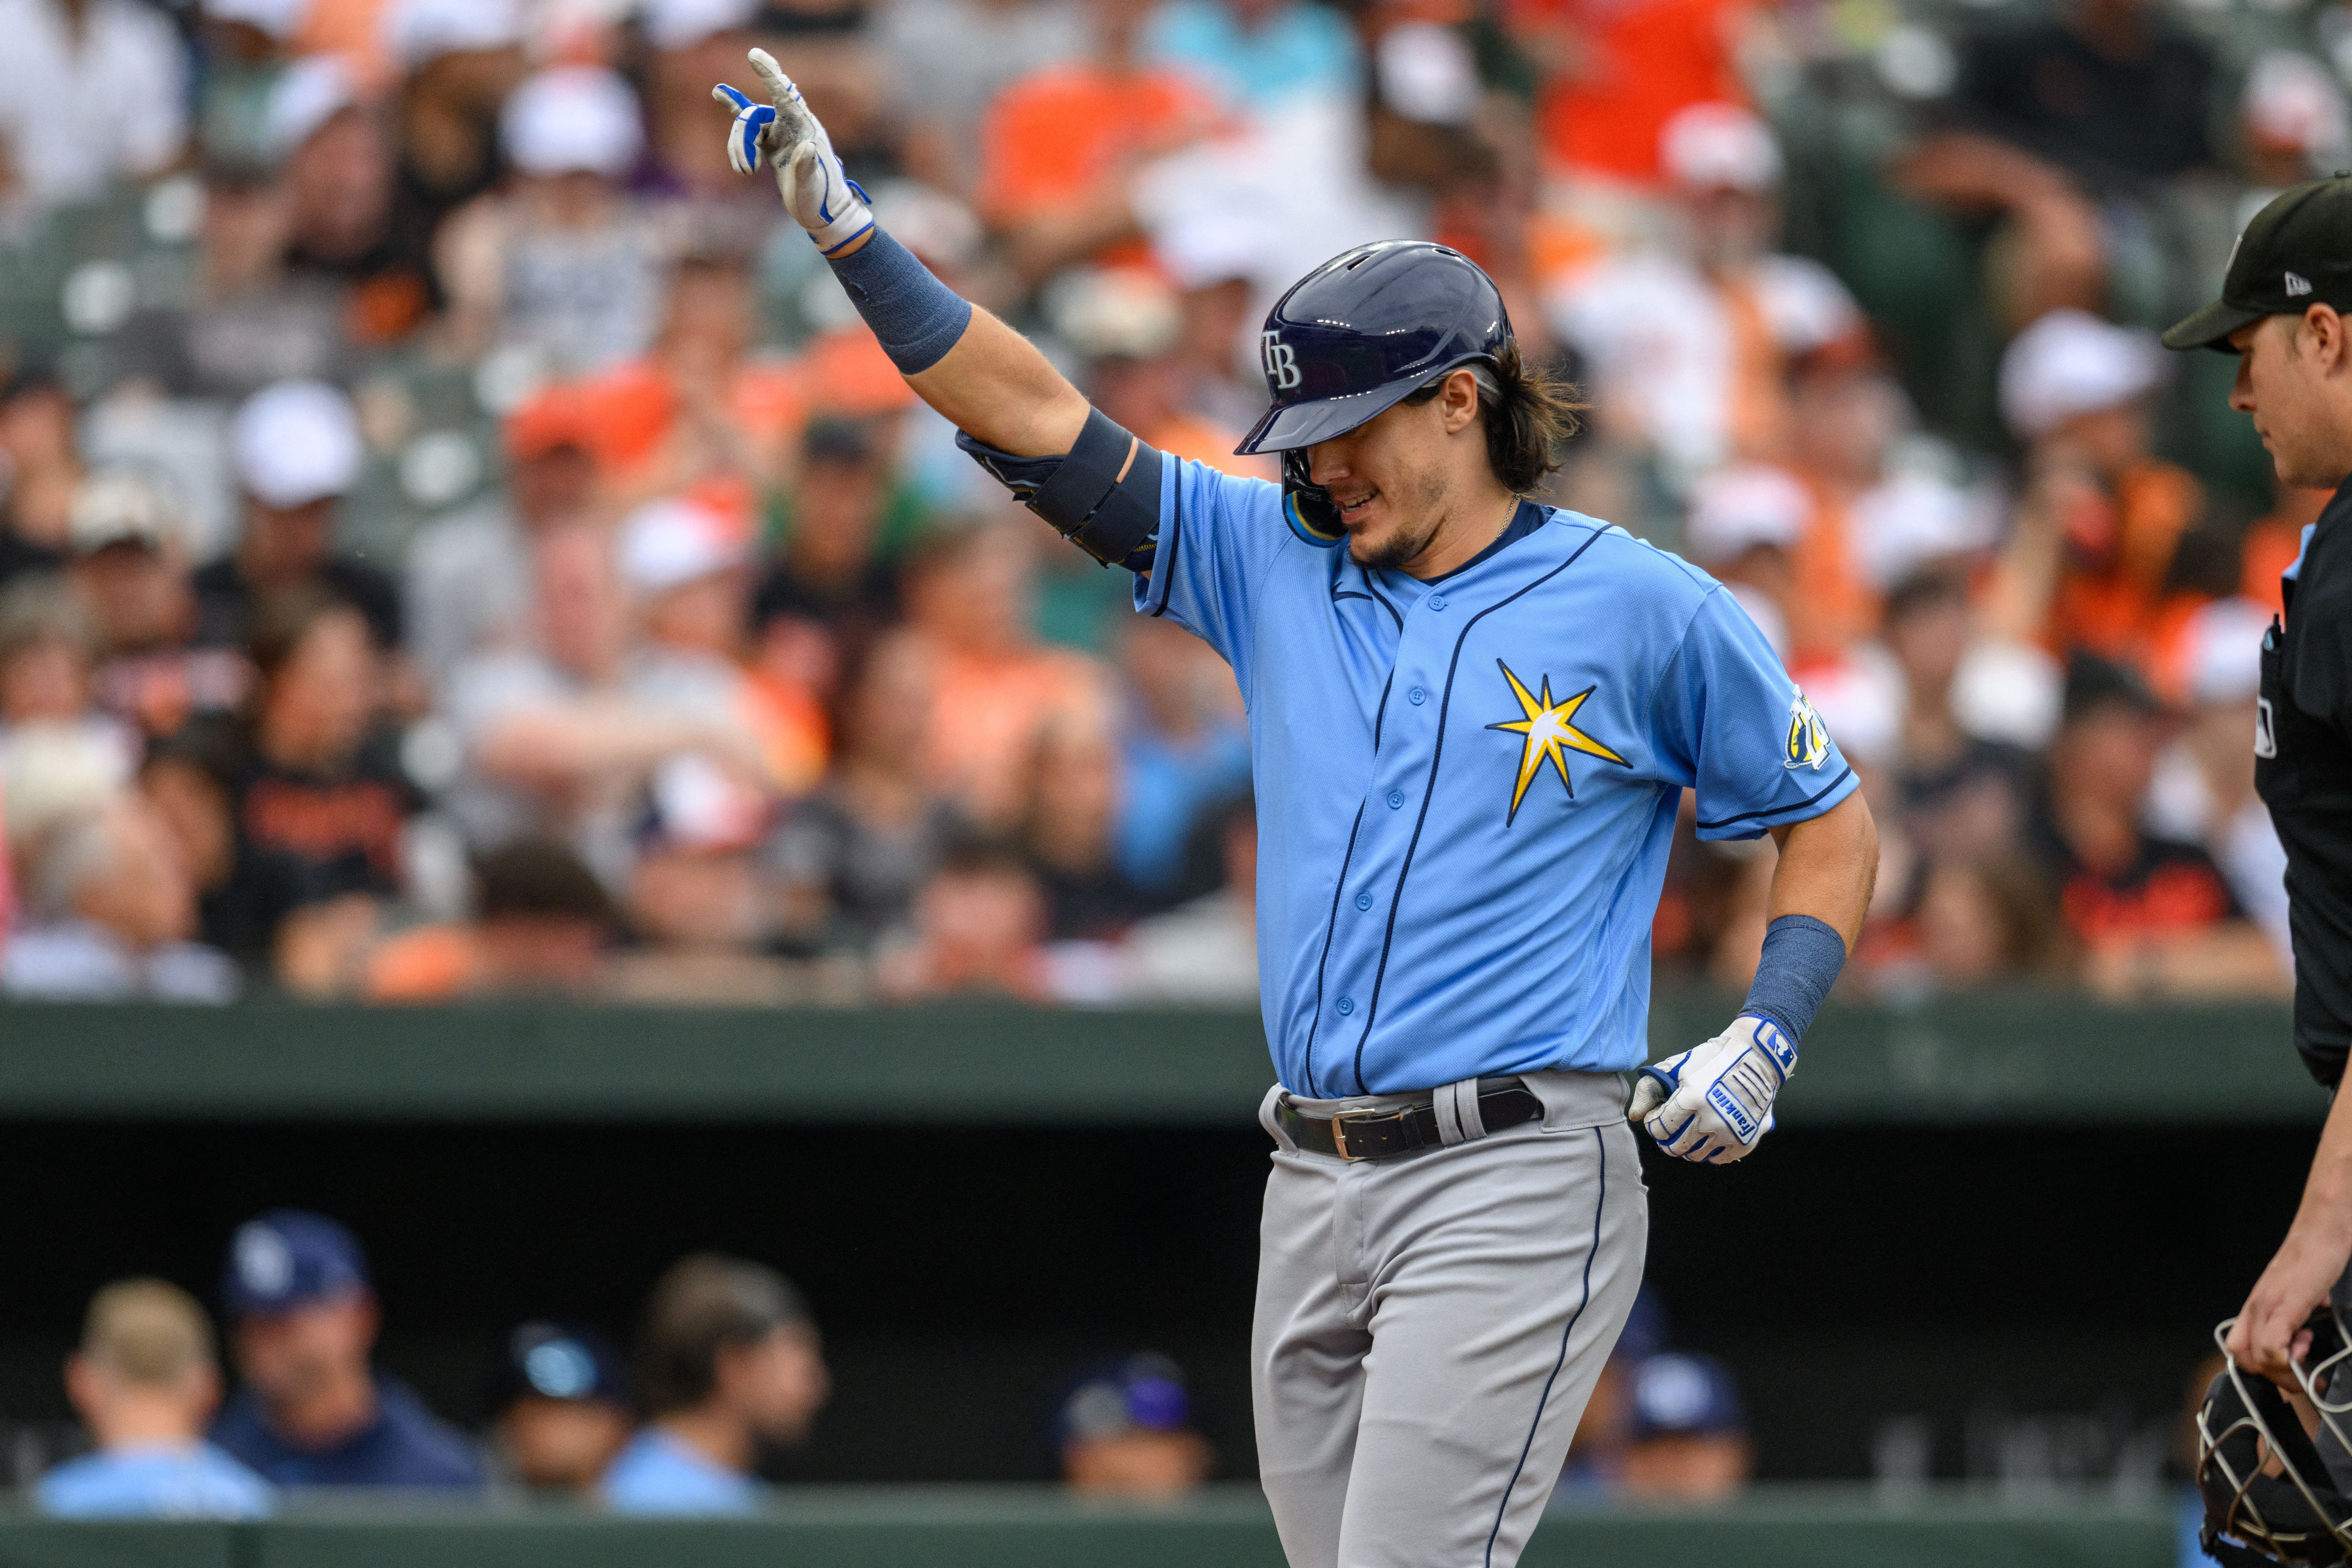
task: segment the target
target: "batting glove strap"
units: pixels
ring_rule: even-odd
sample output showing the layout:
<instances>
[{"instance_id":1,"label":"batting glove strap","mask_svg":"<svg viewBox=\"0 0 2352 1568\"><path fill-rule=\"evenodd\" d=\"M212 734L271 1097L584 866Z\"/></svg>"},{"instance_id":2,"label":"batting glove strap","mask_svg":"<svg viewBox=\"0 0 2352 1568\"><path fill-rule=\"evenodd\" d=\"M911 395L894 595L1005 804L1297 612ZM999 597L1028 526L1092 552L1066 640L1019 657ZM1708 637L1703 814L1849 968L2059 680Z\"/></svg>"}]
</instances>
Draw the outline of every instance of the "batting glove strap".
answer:
<instances>
[{"instance_id":1,"label":"batting glove strap","mask_svg":"<svg viewBox=\"0 0 2352 1568\"><path fill-rule=\"evenodd\" d=\"M724 83L713 88L713 98L736 110L726 144L731 167L746 174L764 162L772 166L785 207L825 255L832 258L875 226L866 195L846 174L823 125L809 110L798 88L764 49L753 48L748 58L770 93L771 103L762 106Z\"/></svg>"},{"instance_id":2,"label":"batting glove strap","mask_svg":"<svg viewBox=\"0 0 2352 1568\"><path fill-rule=\"evenodd\" d=\"M1725 1034L1642 1070L1631 1112L1667 1154L1695 1163L1725 1164L1743 1157L1775 1125L1771 1108L1779 1091L1794 1070L1798 1053L1789 1036L1769 1019L1742 1016Z\"/></svg>"}]
</instances>

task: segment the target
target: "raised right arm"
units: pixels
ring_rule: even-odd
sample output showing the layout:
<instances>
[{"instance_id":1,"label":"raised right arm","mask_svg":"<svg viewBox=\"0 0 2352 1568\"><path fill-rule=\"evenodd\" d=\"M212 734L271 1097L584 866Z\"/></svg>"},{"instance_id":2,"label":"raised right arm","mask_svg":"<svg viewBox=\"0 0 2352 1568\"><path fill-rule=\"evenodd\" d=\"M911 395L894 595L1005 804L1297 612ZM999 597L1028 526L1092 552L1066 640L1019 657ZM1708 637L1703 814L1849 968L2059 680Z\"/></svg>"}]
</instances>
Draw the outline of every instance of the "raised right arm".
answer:
<instances>
[{"instance_id":1,"label":"raised right arm","mask_svg":"<svg viewBox=\"0 0 2352 1568\"><path fill-rule=\"evenodd\" d=\"M987 311L959 299L898 242L876 226L863 193L846 175L821 123L809 111L797 88L764 50L753 49L749 58L772 97L761 106L721 84L712 96L737 111L729 139L730 162L745 174L762 162L772 166L787 210L807 229L879 342L916 394L971 437L1014 458L1051 458L1072 452L1092 412L1083 395L1028 342Z\"/></svg>"}]
</instances>

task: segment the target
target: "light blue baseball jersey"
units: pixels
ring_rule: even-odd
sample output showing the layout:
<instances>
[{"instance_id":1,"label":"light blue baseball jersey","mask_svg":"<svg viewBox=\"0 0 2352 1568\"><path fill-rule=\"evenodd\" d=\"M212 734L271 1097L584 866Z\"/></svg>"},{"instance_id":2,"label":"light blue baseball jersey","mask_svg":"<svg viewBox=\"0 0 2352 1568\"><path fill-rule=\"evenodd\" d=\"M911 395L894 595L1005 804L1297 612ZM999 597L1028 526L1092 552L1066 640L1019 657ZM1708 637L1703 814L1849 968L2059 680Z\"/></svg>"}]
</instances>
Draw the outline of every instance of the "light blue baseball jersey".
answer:
<instances>
[{"instance_id":1,"label":"light blue baseball jersey","mask_svg":"<svg viewBox=\"0 0 2352 1568\"><path fill-rule=\"evenodd\" d=\"M1700 837L1742 839L1826 812L1857 787L1854 776L1765 638L1720 584L1682 561L1590 517L1526 505L1496 548L1433 584L1364 567L1287 520L1280 488L1164 458L1158 546L1135 603L1194 630L1232 664L1248 710L1259 826L1257 918L1263 1017L1281 1084L1311 1098L1421 1090L1468 1078L1554 1068L1625 1070L1645 1060L1652 929L1682 789L1695 789Z\"/></svg>"},{"instance_id":2,"label":"light blue baseball jersey","mask_svg":"<svg viewBox=\"0 0 2352 1568\"><path fill-rule=\"evenodd\" d=\"M86 1455L55 1468L41 1477L34 1490L35 1504L43 1513L62 1518L250 1519L267 1517L273 1510L273 1491L260 1477L210 1443L135 1444Z\"/></svg>"}]
</instances>

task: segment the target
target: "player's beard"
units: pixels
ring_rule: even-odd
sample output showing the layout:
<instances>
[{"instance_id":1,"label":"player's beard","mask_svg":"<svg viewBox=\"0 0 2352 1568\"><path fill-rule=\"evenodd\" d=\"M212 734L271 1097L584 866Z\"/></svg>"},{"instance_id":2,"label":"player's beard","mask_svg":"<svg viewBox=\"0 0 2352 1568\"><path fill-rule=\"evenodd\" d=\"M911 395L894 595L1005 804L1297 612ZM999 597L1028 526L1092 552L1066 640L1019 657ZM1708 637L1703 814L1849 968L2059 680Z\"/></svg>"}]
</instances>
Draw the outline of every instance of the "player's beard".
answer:
<instances>
[{"instance_id":1,"label":"player's beard","mask_svg":"<svg viewBox=\"0 0 2352 1568\"><path fill-rule=\"evenodd\" d=\"M1425 476L1405 505L1391 492L1391 507L1403 518L1383 539L1369 542L1360 533L1349 536L1349 553L1358 564L1368 570L1404 570L1426 552L1445 518L1444 481L1433 474Z\"/></svg>"}]
</instances>

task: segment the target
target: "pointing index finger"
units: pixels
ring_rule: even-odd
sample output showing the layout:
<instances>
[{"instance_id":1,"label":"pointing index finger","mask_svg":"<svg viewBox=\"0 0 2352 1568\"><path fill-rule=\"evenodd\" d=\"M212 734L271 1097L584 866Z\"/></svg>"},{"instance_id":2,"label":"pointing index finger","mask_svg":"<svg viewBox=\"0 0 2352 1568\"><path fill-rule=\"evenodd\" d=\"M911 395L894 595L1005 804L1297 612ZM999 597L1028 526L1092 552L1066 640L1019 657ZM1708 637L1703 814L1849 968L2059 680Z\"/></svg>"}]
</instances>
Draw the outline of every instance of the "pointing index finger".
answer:
<instances>
[{"instance_id":1,"label":"pointing index finger","mask_svg":"<svg viewBox=\"0 0 2352 1568\"><path fill-rule=\"evenodd\" d=\"M799 103L799 92L773 58L763 48L754 47L749 51L749 61L769 91L773 105L782 112L789 106Z\"/></svg>"}]
</instances>

